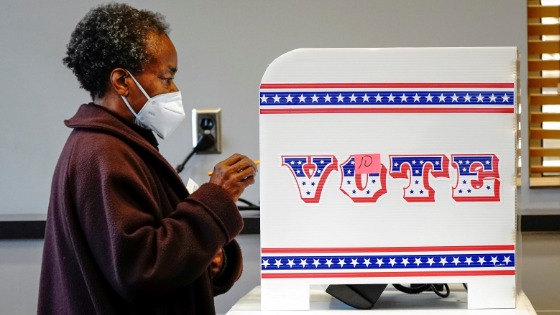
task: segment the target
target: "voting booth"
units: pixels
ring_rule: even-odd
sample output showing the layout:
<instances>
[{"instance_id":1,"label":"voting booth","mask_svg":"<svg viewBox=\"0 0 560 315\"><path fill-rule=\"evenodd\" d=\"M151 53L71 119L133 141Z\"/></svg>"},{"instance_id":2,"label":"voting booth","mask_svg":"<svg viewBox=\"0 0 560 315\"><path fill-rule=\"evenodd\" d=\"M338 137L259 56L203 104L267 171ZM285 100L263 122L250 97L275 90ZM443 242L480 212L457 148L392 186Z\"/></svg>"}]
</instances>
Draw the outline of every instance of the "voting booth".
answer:
<instances>
[{"instance_id":1,"label":"voting booth","mask_svg":"<svg viewBox=\"0 0 560 315\"><path fill-rule=\"evenodd\" d=\"M463 283L468 286L468 309L516 308L516 237L516 111L518 100L518 58L516 48L509 47L476 48L298 49L282 55L271 63L264 74L260 87L261 278L261 304L263 310L309 310L309 285L423 283Z\"/></svg>"}]
</instances>

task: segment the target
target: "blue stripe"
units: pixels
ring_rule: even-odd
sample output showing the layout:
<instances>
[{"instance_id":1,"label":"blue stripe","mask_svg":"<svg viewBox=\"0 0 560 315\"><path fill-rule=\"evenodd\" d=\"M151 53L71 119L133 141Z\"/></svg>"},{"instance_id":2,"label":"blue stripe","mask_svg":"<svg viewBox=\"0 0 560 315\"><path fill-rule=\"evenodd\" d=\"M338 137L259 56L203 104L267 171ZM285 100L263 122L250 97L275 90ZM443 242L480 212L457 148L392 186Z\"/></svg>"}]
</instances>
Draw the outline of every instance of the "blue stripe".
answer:
<instances>
[{"instance_id":1,"label":"blue stripe","mask_svg":"<svg viewBox=\"0 0 560 315\"><path fill-rule=\"evenodd\" d=\"M372 105L402 105L404 104L413 105L503 105L510 106L514 104L514 91L352 91L330 91L310 92L293 91L289 92L260 92L260 106L269 106L288 105L292 106L305 105ZM292 102L287 102L287 96L293 97ZM432 97L432 102L428 101L428 94ZM299 101L302 94L305 99L304 101ZM330 102L326 100L327 93L330 97ZM416 102L414 98L417 94L419 98ZM267 101L263 103L263 97L267 97ZM495 101L490 100L493 94L495 98ZM470 101L465 98L469 93ZM277 97L278 101L276 103L273 97ZM317 101L312 101L315 95ZM446 99L440 100L441 95ZM481 102L477 97L482 96ZM341 102L337 97L342 96ZM363 97L367 94L369 99ZM375 98L379 95L381 100ZM389 99L392 93L392 101ZM406 98L400 97L404 94ZM507 99L503 100L505 94ZM351 98L353 94L355 98Z\"/></svg>"},{"instance_id":2,"label":"blue stripe","mask_svg":"<svg viewBox=\"0 0 560 315\"><path fill-rule=\"evenodd\" d=\"M496 253L488 254L474 253L476 254L440 255L343 255L321 256L263 256L261 260L261 270L326 270L340 269L344 270L377 269L442 269L467 268L510 267L515 267L515 253ZM498 260L495 264L492 262L493 256ZM268 260L268 267L264 266L264 260ZM384 264L378 265L378 259L381 259ZM316 267L313 263L318 260L320 264ZM456 264L453 262L456 257L460 262ZM279 266L275 265L278 260L282 264ZM473 261L469 264L467 260L469 257ZM358 263L354 266L352 262L353 259ZM421 264L417 264L417 259L421 259ZM327 263L330 259L331 264L329 268ZM391 265L391 259L394 259L394 265ZM290 260L294 261L290 268ZM369 258L369 265L365 263ZM429 264L431 258L433 263ZM303 260L306 264L301 264Z\"/></svg>"}]
</instances>

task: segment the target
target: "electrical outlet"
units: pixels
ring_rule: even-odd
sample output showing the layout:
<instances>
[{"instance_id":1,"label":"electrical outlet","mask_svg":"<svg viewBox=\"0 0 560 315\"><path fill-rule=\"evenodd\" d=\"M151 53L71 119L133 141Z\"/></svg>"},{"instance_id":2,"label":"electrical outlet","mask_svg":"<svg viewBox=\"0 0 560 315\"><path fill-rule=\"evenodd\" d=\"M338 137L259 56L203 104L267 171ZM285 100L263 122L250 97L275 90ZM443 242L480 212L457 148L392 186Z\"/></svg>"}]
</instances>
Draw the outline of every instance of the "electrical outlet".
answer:
<instances>
[{"instance_id":1,"label":"electrical outlet","mask_svg":"<svg viewBox=\"0 0 560 315\"><path fill-rule=\"evenodd\" d=\"M198 154L221 154L221 122L220 117L221 109L193 109L192 111L193 145L193 149L198 143L200 138L205 134L213 136L215 140L215 142L213 146L207 149L199 151Z\"/></svg>"}]
</instances>

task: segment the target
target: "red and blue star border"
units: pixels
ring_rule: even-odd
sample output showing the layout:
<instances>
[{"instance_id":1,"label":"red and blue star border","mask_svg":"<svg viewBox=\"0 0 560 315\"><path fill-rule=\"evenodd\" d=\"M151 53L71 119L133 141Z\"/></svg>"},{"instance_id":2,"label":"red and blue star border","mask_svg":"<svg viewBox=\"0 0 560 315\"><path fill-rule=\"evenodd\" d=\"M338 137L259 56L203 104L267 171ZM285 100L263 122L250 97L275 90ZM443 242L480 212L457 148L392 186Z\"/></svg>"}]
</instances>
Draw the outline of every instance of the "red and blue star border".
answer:
<instances>
[{"instance_id":1,"label":"red and blue star border","mask_svg":"<svg viewBox=\"0 0 560 315\"><path fill-rule=\"evenodd\" d=\"M492 245L490 246L446 246L410 247L353 248L262 248L261 268L262 278L292 278L345 277L383 277L436 276L515 275L515 245Z\"/></svg>"},{"instance_id":2,"label":"red and blue star border","mask_svg":"<svg viewBox=\"0 0 560 315\"><path fill-rule=\"evenodd\" d=\"M260 114L294 114L317 113L515 113L515 83L287 83L283 84L275 83L262 83L260 89Z\"/></svg>"}]
</instances>

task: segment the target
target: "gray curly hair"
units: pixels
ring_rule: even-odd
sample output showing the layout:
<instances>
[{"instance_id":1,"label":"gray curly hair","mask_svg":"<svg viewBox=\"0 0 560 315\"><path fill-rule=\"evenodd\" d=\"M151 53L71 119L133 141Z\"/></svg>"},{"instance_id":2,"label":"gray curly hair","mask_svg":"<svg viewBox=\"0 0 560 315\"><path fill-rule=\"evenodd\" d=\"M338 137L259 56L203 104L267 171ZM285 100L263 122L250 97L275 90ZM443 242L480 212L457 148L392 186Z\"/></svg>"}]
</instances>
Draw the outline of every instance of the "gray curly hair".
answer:
<instances>
[{"instance_id":1,"label":"gray curly hair","mask_svg":"<svg viewBox=\"0 0 560 315\"><path fill-rule=\"evenodd\" d=\"M168 35L169 27L162 14L145 10L139 10L125 4L111 3L92 8L77 25L71 36L63 63L72 70L80 83L82 88L89 92L92 98L105 96L111 71L117 67L121 67L133 72L141 72L143 66L150 58L147 52L147 39L149 34Z\"/></svg>"}]
</instances>

